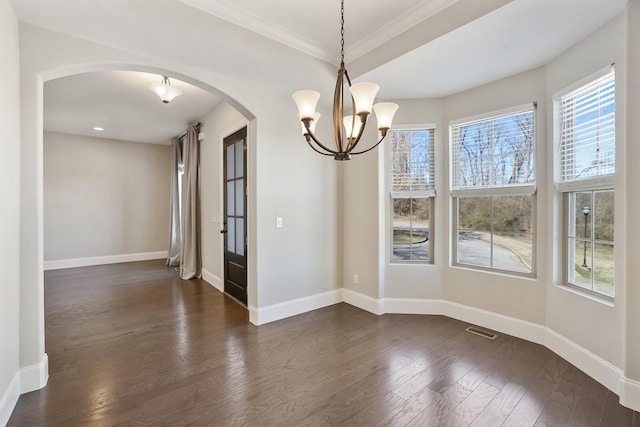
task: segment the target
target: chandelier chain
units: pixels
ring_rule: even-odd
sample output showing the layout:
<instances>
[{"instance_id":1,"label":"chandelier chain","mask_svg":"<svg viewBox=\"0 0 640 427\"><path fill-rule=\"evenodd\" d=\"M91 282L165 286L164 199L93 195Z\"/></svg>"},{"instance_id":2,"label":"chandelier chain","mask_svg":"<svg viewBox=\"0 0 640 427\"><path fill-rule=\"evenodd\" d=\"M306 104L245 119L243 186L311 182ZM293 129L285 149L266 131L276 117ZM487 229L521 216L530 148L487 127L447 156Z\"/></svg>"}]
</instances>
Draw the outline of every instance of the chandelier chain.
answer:
<instances>
[{"instance_id":1,"label":"chandelier chain","mask_svg":"<svg viewBox=\"0 0 640 427\"><path fill-rule=\"evenodd\" d=\"M344 63L345 53L345 29L344 6L345 0L340 0L340 30L341 42L340 51L341 61L338 72L334 94L333 111L333 125L335 149L330 148L322 144L314 133L316 124L321 115L315 110L320 95L317 91L309 90L298 91L293 94L293 98L298 107L298 116L301 122L303 134L308 144L315 152L327 156L333 156L335 160L343 161L351 159L351 154L362 154L372 150L381 144L391 126L391 121L399 105L389 102L372 105L380 86L373 83L362 82L352 85L350 78ZM372 111L376 113L378 120L378 127L381 137L378 141L368 148L358 152L354 151L362 136L369 117ZM345 98L351 104L350 115L345 115Z\"/></svg>"},{"instance_id":2,"label":"chandelier chain","mask_svg":"<svg viewBox=\"0 0 640 427\"><path fill-rule=\"evenodd\" d=\"M341 61L343 64L344 60L344 0L341 0Z\"/></svg>"}]
</instances>

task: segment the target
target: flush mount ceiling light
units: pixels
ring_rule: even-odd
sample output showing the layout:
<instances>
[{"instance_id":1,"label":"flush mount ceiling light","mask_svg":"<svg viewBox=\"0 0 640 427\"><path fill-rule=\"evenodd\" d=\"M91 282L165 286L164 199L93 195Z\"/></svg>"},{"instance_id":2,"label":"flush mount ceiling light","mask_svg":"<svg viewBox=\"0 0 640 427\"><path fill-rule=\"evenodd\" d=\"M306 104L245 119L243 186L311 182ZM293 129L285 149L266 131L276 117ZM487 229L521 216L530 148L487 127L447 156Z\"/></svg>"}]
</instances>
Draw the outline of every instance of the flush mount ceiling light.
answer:
<instances>
[{"instance_id":1,"label":"flush mount ceiling light","mask_svg":"<svg viewBox=\"0 0 640 427\"><path fill-rule=\"evenodd\" d=\"M149 89L155 93L162 101L162 102L166 104L176 97L183 94L183 90L175 86L172 86L167 76L163 76L162 82L158 83L154 83L149 85Z\"/></svg>"},{"instance_id":2,"label":"flush mount ceiling light","mask_svg":"<svg viewBox=\"0 0 640 427\"><path fill-rule=\"evenodd\" d=\"M398 107L396 103L384 102L372 105L379 88L378 84L365 82L352 84L344 63L344 0L341 0L341 61L334 94L333 117L334 136L336 149L329 148L321 143L314 134L315 128L320 115L315 109L320 96L319 92L312 90L302 90L295 92L292 96L298 107L298 117L301 122L303 135L311 148L321 154L334 157L335 160L351 160L351 155L362 154L375 148L383 141L391 125L393 117ZM361 151L354 151L362 135L372 108L376 115L381 138L376 144L369 148ZM344 87L346 83L349 90L351 102L351 110L356 114L344 116Z\"/></svg>"}]
</instances>

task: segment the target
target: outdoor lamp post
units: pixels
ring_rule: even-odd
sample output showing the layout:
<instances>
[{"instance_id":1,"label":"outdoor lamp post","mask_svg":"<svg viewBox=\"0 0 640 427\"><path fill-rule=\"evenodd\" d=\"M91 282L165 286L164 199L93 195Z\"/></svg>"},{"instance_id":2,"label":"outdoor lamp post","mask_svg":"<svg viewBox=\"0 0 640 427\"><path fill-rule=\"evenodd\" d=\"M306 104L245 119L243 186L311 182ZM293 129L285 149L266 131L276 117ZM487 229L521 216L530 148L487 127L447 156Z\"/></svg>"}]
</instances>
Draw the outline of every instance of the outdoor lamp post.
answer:
<instances>
[{"instance_id":1,"label":"outdoor lamp post","mask_svg":"<svg viewBox=\"0 0 640 427\"><path fill-rule=\"evenodd\" d=\"M588 206L584 206L582 209L584 216L584 254L582 267L584 268L588 268L588 266L586 262L586 254L587 240L586 242L587 236L587 219L592 209Z\"/></svg>"}]
</instances>

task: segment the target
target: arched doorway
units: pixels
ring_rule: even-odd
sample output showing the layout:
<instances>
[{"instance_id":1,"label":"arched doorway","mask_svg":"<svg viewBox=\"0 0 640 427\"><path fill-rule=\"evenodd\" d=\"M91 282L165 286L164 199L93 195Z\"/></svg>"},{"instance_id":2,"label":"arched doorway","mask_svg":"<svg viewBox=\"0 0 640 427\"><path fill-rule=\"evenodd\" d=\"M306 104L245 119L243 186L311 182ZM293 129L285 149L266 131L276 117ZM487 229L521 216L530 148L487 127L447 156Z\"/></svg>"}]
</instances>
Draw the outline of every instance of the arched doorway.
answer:
<instances>
[{"instance_id":1,"label":"arched doorway","mask_svg":"<svg viewBox=\"0 0 640 427\"><path fill-rule=\"evenodd\" d=\"M139 71L171 76L218 95L230 106L237 110L243 118L243 125L249 125L248 150L252 151L255 146L255 117L243 106L233 98L217 89L211 84L177 71L158 65L140 65L115 61L111 63L99 63L76 65L66 65L58 63L53 67L41 69L32 64L22 68L22 90L24 102L22 108L22 192L21 209L23 216L21 227L21 291L20 314L21 333L20 337L22 393L42 388L46 383L48 376L48 359L45 348L44 327L44 278L43 185L43 86L44 82L63 77L90 72L112 70ZM249 230L249 251L253 248L251 230L255 230L255 215L250 215ZM247 202L248 212L255 208L255 198L250 198ZM255 163L250 155L248 169L255 168ZM249 275L249 288L255 285Z\"/></svg>"}]
</instances>

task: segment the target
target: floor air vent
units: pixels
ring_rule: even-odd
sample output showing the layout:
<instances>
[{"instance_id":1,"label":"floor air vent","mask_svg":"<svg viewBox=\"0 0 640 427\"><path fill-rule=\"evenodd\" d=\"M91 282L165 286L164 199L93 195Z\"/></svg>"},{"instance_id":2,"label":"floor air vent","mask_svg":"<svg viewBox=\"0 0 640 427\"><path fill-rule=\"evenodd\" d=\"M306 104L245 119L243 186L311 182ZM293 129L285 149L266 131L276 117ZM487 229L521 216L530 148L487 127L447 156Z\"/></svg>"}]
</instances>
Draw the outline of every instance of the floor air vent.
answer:
<instances>
[{"instance_id":1,"label":"floor air vent","mask_svg":"<svg viewBox=\"0 0 640 427\"><path fill-rule=\"evenodd\" d=\"M497 336L496 334L476 328L477 327L469 327L465 329L466 331L476 335L478 335L491 340L495 339Z\"/></svg>"}]
</instances>

